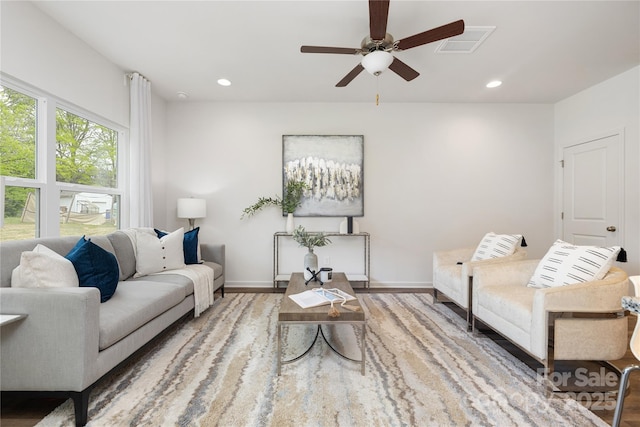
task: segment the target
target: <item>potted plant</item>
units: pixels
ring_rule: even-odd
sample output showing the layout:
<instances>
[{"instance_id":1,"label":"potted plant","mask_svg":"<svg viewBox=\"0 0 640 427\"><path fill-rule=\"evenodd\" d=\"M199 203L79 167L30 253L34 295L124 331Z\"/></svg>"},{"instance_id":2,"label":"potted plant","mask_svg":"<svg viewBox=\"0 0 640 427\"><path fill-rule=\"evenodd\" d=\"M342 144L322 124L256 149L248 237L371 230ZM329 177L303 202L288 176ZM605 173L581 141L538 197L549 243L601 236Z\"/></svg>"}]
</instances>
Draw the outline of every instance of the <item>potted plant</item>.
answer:
<instances>
[{"instance_id":1,"label":"potted plant","mask_svg":"<svg viewBox=\"0 0 640 427\"><path fill-rule=\"evenodd\" d=\"M293 232L293 240L297 242L301 247L305 247L309 250L304 259L304 276L306 281L312 278L312 273L307 270L307 268L315 273L318 273L318 260L317 256L313 251L315 247L320 247L328 245L332 241L321 232L312 233L305 230L304 226L298 226Z\"/></svg>"},{"instance_id":2,"label":"potted plant","mask_svg":"<svg viewBox=\"0 0 640 427\"><path fill-rule=\"evenodd\" d=\"M283 199L278 196L272 197L260 197L256 203L244 209L241 218L250 217L264 208L268 206L277 206L281 207L284 213L287 213L287 232L291 234L294 230L293 221L293 213L300 205L303 192L308 188L304 181L290 180L286 183Z\"/></svg>"}]
</instances>

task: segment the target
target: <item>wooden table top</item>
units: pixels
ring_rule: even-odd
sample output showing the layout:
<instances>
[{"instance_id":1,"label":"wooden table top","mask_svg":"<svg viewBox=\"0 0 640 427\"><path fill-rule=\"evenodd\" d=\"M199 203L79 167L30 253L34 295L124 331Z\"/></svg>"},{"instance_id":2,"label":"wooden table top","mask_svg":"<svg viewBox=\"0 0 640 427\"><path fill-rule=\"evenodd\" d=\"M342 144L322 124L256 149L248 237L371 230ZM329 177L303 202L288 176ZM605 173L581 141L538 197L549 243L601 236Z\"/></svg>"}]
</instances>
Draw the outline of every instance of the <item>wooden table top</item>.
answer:
<instances>
[{"instance_id":1,"label":"wooden table top","mask_svg":"<svg viewBox=\"0 0 640 427\"><path fill-rule=\"evenodd\" d=\"M293 273L289 282L281 304L278 316L278 321L299 322L324 322L328 323L333 322L362 322L366 319L360 303L357 298L346 303L349 305L361 307L361 311L355 312L344 308L334 302L334 307L339 310L341 316L333 318L328 315L330 304L308 308L302 308L288 296L290 295L300 293L311 289L320 287L318 282L310 282L305 287L305 281L303 273ZM351 286L344 273L337 273L333 272L332 281L324 284L325 289L337 288L353 296L357 296Z\"/></svg>"}]
</instances>

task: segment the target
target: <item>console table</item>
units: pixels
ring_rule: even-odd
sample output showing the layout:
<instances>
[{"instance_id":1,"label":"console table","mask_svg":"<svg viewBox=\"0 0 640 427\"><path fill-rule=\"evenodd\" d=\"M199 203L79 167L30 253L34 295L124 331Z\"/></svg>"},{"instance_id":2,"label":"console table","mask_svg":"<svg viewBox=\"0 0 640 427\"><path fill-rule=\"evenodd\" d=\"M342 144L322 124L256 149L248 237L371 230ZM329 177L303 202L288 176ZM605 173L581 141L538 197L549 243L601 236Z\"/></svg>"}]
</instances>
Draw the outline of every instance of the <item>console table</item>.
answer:
<instances>
[{"instance_id":1,"label":"console table","mask_svg":"<svg viewBox=\"0 0 640 427\"><path fill-rule=\"evenodd\" d=\"M363 240L363 274L345 273L349 282L362 282L367 289L370 285L370 234L366 232L347 234L336 232L322 232L328 237L359 238ZM284 232L275 232L273 238L273 282L274 288L277 288L279 282L289 282L292 274L284 274L279 271L279 260L280 240L284 238L291 238L293 234Z\"/></svg>"}]
</instances>

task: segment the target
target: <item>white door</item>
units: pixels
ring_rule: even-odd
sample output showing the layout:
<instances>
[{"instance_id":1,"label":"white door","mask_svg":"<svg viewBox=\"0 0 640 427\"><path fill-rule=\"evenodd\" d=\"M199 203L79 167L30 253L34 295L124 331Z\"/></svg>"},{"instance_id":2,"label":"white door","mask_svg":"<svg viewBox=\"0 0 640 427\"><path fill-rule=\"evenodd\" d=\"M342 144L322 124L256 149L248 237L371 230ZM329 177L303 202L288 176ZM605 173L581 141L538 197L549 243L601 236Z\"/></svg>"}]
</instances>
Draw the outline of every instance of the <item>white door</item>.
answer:
<instances>
[{"instance_id":1,"label":"white door","mask_svg":"<svg viewBox=\"0 0 640 427\"><path fill-rule=\"evenodd\" d=\"M614 134L565 148L563 158L564 162L563 177L564 181L563 196L563 239L574 244L603 246L622 245L622 217L624 202L623 137L621 133Z\"/></svg>"}]
</instances>

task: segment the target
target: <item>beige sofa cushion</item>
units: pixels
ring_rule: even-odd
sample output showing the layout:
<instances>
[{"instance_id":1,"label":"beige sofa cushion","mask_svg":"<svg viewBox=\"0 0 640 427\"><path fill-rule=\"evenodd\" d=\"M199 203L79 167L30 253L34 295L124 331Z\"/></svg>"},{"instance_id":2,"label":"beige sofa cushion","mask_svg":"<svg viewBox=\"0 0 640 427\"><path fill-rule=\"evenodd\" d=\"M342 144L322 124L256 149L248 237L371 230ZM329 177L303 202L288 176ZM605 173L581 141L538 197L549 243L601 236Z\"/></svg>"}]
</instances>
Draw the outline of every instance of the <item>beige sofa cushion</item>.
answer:
<instances>
[{"instance_id":1,"label":"beige sofa cushion","mask_svg":"<svg viewBox=\"0 0 640 427\"><path fill-rule=\"evenodd\" d=\"M73 287L78 287L79 283L78 276L73 265L69 260L45 246L41 244L37 244L33 251L28 251L22 252L19 265L12 272L11 283L11 287L40 288Z\"/></svg>"},{"instance_id":2,"label":"beige sofa cushion","mask_svg":"<svg viewBox=\"0 0 640 427\"><path fill-rule=\"evenodd\" d=\"M486 286L482 292L477 294L478 304L482 309L487 310L491 312L528 333L531 329L533 301L536 289L535 288L507 286Z\"/></svg>"}]
</instances>

